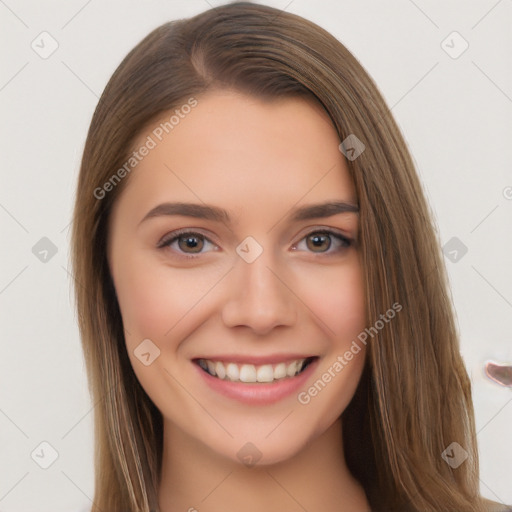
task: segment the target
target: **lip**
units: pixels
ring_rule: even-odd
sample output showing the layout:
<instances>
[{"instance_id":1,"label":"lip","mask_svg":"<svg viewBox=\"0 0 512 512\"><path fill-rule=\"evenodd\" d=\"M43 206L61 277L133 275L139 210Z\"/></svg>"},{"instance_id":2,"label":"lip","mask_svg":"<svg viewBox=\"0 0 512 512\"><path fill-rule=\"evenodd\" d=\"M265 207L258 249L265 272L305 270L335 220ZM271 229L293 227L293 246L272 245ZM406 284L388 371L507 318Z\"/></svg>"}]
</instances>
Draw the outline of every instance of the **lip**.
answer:
<instances>
[{"instance_id":1,"label":"lip","mask_svg":"<svg viewBox=\"0 0 512 512\"><path fill-rule=\"evenodd\" d=\"M275 403L296 393L307 381L316 369L320 358L316 357L306 368L304 371L295 377L282 379L272 383L256 383L252 384L223 380L212 376L201 368L198 364L194 363L193 364L206 384L214 391L228 398L250 405L267 405ZM287 359L283 359L278 362L282 362L290 358L287 354ZM232 355L231 362L236 362ZM248 358L243 361L248 362Z\"/></svg>"}]
</instances>

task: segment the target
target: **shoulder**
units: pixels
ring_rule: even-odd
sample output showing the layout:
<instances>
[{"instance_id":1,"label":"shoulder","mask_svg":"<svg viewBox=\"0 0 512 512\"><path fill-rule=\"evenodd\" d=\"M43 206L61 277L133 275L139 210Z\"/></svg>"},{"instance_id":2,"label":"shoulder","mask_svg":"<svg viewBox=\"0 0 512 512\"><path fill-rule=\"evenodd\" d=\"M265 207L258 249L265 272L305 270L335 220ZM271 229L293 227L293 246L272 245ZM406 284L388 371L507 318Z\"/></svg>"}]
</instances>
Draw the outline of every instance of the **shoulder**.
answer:
<instances>
[{"instance_id":1,"label":"shoulder","mask_svg":"<svg viewBox=\"0 0 512 512\"><path fill-rule=\"evenodd\" d=\"M487 512L512 512L512 507L504 504L486 499L483 499L483 504L485 505L486 509Z\"/></svg>"}]
</instances>

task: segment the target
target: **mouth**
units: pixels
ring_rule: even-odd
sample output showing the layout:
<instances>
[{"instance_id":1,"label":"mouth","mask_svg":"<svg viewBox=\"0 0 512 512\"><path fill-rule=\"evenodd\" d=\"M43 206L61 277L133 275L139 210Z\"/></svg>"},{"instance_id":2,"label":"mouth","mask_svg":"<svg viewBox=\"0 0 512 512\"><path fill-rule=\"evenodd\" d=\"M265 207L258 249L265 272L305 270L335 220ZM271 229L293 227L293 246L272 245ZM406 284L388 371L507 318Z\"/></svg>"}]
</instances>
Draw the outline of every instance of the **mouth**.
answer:
<instances>
[{"instance_id":1,"label":"mouth","mask_svg":"<svg viewBox=\"0 0 512 512\"><path fill-rule=\"evenodd\" d=\"M270 364L255 365L248 363L239 363L217 360L213 360L201 358L193 360L204 372L217 379L232 382L252 384L265 384L292 379L304 372L308 366L318 359L318 355Z\"/></svg>"}]
</instances>

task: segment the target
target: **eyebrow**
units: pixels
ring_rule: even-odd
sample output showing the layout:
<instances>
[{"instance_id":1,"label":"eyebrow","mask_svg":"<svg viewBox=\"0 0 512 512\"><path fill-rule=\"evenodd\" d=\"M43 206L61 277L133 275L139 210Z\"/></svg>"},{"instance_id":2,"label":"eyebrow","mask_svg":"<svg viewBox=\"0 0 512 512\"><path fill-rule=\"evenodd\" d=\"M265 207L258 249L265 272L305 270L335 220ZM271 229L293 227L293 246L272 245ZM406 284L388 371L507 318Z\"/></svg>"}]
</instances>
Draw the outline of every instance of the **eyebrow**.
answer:
<instances>
[{"instance_id":1,"label":"eyebrow","mask_svg":"<svg viewBox=\"0 0 512 512\"><path fill-rule=\"evenodd\" d=\"M228 225L231 221L229 214L226 210L215 206L193 203L184 203L180 202L172 203L167 202L158 205L149 211L140 222L141 223L151 218L163 216L172 216L176 215L228 223ZM330 217L338 214L347 213L359 213L359 207L351 203L343 201L330 201L323 203L310 205L292 209L288 216L293 221L298 221Z\"/></svg>"}]
</instances>

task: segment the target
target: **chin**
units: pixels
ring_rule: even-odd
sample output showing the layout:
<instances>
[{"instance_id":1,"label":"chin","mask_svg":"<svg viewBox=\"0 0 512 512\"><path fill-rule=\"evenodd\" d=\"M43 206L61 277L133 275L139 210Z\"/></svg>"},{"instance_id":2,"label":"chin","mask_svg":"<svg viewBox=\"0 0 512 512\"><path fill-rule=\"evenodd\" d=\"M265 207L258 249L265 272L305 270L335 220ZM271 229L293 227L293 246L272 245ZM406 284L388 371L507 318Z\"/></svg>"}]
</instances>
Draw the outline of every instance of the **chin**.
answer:
<instances>
[{"instance_id":1,"label":"chin","mask_svg":"<svg viewBox=\"0 0 512 512\"><path fill-rule=\"evenodd\" d=\"M234 429L230 431L234 438L227 438L227 436L212 438L210 433L199 437L212 450L222 457L241 465L251 467L269 466L289 461L296 457L322 433L326 429L316 429L311 425L299 424L291 421L293 414L282 422L289 412L285 411L277 421L273 420L271 424L261 425L257 428L253 427Z\"/></svg>"},{"instance_id":2,"label":"chin","mask_svg":"<svg viewBox=\"0 0 512 512\"><path fill-rule=\"evenodd\" d=\"M292 441L288 438L277 436L273 441L263 439L252 441L248 440L241 443L236 442L228 453L221 454L237 464L247 467L264 467L271 466L291 460L295 457L303 450L307 443L306 439L301 440L297 439Z\"/></svg>"}]
</instances>

